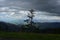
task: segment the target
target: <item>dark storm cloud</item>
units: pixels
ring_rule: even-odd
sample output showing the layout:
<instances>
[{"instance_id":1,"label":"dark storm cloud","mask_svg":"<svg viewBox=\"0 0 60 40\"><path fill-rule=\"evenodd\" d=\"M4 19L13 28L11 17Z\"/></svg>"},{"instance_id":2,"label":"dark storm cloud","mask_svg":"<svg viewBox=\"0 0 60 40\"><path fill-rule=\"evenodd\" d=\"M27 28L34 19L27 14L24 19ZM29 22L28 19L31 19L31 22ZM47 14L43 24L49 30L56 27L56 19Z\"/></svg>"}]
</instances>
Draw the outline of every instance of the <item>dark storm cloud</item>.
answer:
<instances>
[{"instance_id":1,"label":"dark storm cloud","mask_svg":"<svg viewBox=\"0 0 60 40\"><path fill-rule=\"evenodd\" d=\"M10 6L18 8L16 7L19 7L23 9L31 9L32 8L37 10L49 12L53 15L55 15L60 16L60 0L4 0L0 2L0 6L9 6L10 8ZM52 14L53 13L55 14Z\"/></svg>"},{"instance_id":2,"label":"dark storm cloud","mask_svg":"<svg viewBox=\"0 0 60 40\"><path fill-rule=\"evenodd\" d=\"M24 2L28 4L29 5L23 6L23 7L27 9L31 8L36 9L42 11L50 12L52 15L60 16L60 0L20 0L21 1L24 3ZM52 14L53 13L55 14ZM19 0L18 0L18 1L19 1Z\"/></svg>"},{"instance_id":3,"label":"dark storm cloud","mask_svg":"<svg viewBox=\"0 0 60 40\"><path fill-rule=\"evenodd\" d=\"M33 3L34 7L39 10L42 11L50 12L51 13L55 13L51 15L53 15L60 16L60 4L59 6L60 3L59 2L60 0L38 0L34 2Z\"/></svg>"},{"instance_id":4,"label":"dark storm cloud","mask_svg":"<svg viewBox=\"0 0 60 40\"><path fill-rule=\"evenodd\" d=\"M35 8L41 11L45 11L53 13L60 13L60 6L58 2L60 0L36 0L32 2L34 8Z\"/></svg>"},{"instance_id":5,"label":"dark storm cloud","mask_svg":"<svg viewBox=\"0 0 60 40\"><path fill-rule=\"evenodd\" d=\"M53 15L60 16L60 0L20 0L22 1L31 3L29 4L31 5L27 8L31 7L29 8L37 9L37 10L49 12ZM55 14L52 14L53 13Z\"/></svg>"}]
</instances>

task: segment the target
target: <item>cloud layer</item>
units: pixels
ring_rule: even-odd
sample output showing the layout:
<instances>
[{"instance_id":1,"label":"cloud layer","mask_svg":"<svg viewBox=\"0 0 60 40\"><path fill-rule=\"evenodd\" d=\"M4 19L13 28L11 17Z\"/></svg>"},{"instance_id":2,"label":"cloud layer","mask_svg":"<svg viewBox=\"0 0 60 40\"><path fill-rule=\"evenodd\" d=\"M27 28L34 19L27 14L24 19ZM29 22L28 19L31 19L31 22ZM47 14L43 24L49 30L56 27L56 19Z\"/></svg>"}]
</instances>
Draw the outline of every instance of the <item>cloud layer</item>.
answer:
<instances>
[{"instance_id":1,"label":"cloud layer","mask_svg":"<svg viewBox=\"0 0 60 40\"><path fill-rule=\"evenodd\" d=\"M28 14L28 10L31 9L35 9L36 11L35 12L35 16L33 20L40 22L60 22L60 0L0 0L0 22L1 20L5 21L9 20L7 21L10 22L16 20L23 20L27 18L26 14L27 15ZM4 19L5 19L6 20L4 20Z\"/></svg>"}]
</instances>

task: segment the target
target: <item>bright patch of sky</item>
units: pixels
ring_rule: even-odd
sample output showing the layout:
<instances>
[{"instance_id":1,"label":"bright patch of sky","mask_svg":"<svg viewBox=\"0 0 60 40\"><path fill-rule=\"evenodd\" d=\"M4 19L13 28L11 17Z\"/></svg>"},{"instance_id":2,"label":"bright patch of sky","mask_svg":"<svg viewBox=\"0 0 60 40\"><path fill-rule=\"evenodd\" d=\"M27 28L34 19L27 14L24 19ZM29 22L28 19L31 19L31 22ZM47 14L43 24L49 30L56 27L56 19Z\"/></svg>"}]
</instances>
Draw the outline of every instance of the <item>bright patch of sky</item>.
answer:
<instances>
[{"instance_id":1,"label":"bright patch of sky","mask_svg":"<svg viewBox=\"0 0 60 40\"><path fill-rule=\"evenodd\" d=\"M30 11L20 10L15 9L11 9L8 7L1 7L0 10L0 21L10 22L14 21L18 20L16 21L20 20L24 20L28 18L27 16L29 12ZM60 17L58 16L54 16L53 14L53 17L50 13L41 11L37 11L33 12L36 14L34 14L35 16L33 20L36 22L60 22Z\"/></svg>"}]
</instances>

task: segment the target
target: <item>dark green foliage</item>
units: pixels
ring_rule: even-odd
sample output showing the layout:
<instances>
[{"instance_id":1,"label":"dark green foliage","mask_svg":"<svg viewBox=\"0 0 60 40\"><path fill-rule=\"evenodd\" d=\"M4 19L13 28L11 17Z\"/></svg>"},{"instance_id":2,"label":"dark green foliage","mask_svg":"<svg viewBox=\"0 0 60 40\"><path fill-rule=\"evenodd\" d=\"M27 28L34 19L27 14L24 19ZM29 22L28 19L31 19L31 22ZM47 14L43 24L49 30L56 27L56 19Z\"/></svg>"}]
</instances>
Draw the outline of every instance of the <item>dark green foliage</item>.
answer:
<instances>
[{"instance_id":1,"label":"dark green foliage","mask_svg":"<svg viewBox=\"0 0 60 40\"><path fill-rule=\"evenodd\" d=\"M28 24L21 28L26 32L38 32L39 30L39 28L36 28L34 21L33 22L34 12L33 14L34 10L33 9L29 10L30 14L28 13L27 17L30 19L23 20Z\"/></svg>"},{"instance_id":2,"label":"dark green foliage","mask_svg":"<svg viewBox=\"0 0 60 40\"><path fill-rule=\"evenodd\" d=\"M36 26L26 25L22 25L21 30L23 32L36 32L36 33L40 32L39 28L34 27Z\"/></svg>"}]
</instances>

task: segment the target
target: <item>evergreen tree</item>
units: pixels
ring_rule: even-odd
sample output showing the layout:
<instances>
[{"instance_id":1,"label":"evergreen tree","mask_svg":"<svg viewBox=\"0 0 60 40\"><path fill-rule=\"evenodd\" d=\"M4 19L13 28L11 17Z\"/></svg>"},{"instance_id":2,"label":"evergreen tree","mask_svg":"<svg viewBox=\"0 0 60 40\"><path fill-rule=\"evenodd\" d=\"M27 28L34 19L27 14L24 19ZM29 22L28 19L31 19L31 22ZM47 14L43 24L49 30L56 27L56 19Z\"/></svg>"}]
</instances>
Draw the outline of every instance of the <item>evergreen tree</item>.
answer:
<instances>
[{"instance_id":1,"label":"evergreen tree","mask_svg":"<svg viewBox=\"0 0 60 40\"><path fill-rule=\"evenodd\" d=\"M25 27L27 32L28 31L29 32L34 31L35 28L33 19L34 17L34 10L33 9L29 10L29 12L27 16L29 19L24 20L27 24Z\"/></svg>"},{"instance_id":2,"label":"evergreen tree","mask_svg":"<svg viewBox=\"0 0 60 40\"><path fill-rule=\"evenodd\" d=\"M33 9L29 10L30 14L29 12L27 16L29 19L26 19L25 22L27 22L28 25L32 27L34 23L33 21L34 13L33 14L34 10Z\"/></svg>"}]
</instances>

